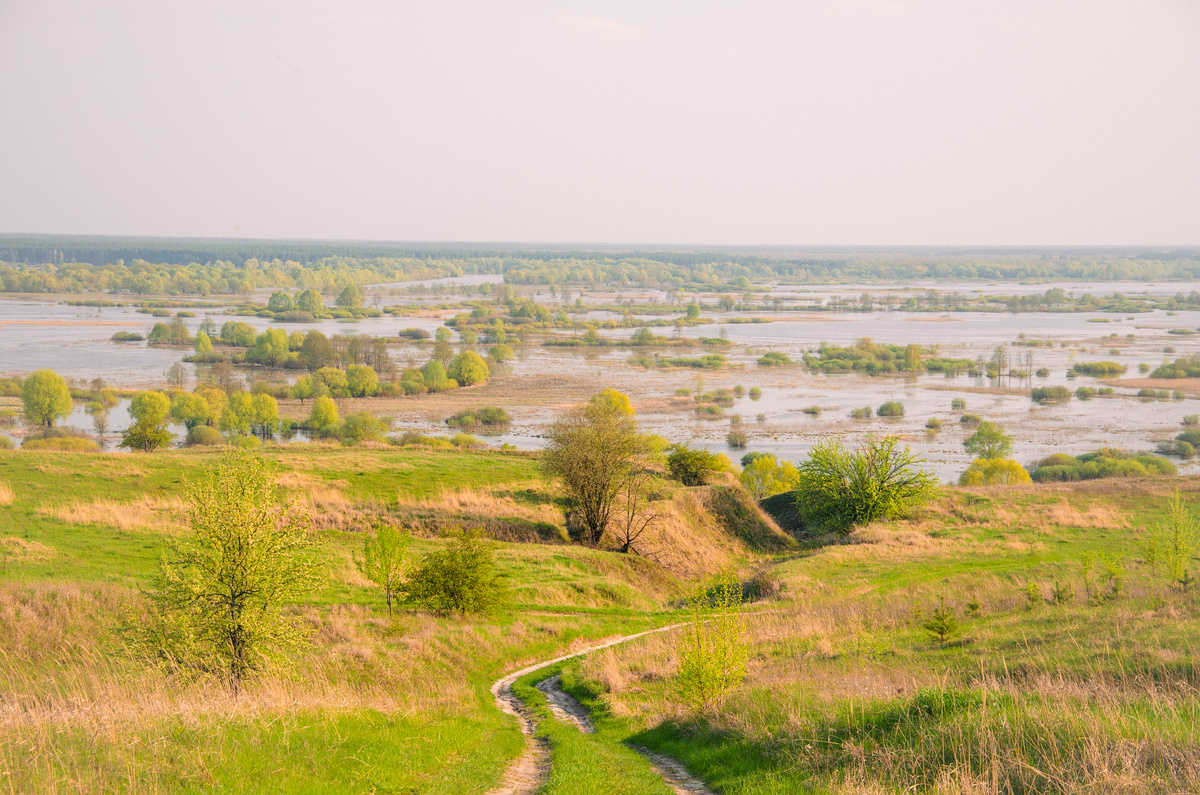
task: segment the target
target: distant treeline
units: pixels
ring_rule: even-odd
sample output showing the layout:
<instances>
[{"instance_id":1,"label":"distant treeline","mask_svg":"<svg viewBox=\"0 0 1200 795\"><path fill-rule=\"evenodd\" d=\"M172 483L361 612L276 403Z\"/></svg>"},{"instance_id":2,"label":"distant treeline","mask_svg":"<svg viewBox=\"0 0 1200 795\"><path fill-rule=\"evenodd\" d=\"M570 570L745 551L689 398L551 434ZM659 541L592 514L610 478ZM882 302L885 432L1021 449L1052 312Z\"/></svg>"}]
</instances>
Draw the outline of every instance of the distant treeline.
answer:
<instances>
[{"instance_id":1,"label":"distant treeline","mask_svg":"<svg viewBox=\"0 0 1200 795\"><path fill-rule=\"evenodd\" d=\"M463 276L471 274L502 274L509 284L602 287L650 287L748 293L765 280L804 284L921 280L1056 281L1093 280L1200 281L1200 250L1120 252L1018 251L878 251L851 253L831 251L809 254L661 250L655 251L474 250L466 248L419 248L373 243L27 236L0 236L0 290L11 292L128 292L144 294L242 294L257 288L314 288L328 295L349 285Z\"/></svg>"}]
</instances>

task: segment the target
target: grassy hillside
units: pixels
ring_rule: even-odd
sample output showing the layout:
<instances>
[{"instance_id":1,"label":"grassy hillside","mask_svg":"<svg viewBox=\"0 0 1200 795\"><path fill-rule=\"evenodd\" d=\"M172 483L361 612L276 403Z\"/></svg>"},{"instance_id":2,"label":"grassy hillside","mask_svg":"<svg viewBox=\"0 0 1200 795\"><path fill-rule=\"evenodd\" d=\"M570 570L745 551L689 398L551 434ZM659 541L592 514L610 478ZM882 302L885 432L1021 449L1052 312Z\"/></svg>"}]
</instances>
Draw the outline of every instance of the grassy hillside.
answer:
<instances>
[{"instance_id":1,"label":"grassy hillside","mask_svg":"<svg viewBox=\"0 0 1200 795\"><path fill-rule=\"evenodd\" d=\"M773 572L785 585L773 609L750 615L751 662L748 680L717 714L695 716L679 710L669 692L675 654L669 638L655 637L575 663L577 694L599 700L624 722L626 738L682 760L722 793L847 792L1188 792L1200 790L1200 747L1194 730L1200 715L1200 610L1194 593L1183 594L1147 565L1139 543L1149 528L1164 520L1169 491L1179 485L1194 505L1198 482L1157 480L950 491L942 500L909 520L872 526L779 564ZM942 643L922 627L943 598L961 629Z\"/></svg>"},{"instance_id":2,"label":"grassy hillside","mask_svg":"<svg viewBox=\"0 0 1200 795\"><path fill-rule=\"evenodd\" d=\"M150 584L168 536L185 532L185 482L204 475L217 455L192 449L134 456L0 451L0 690L0 769L16 792L484 792L523 746L515 725L495 709L486 687L501 673L597 639L664 624L684 588L679 573L647 558L583 548L566 543L559 495L538 476L535 459L522 455L292 445L262 452L277 468L281 499L299 501L313 516L325 585L306 603L289 608L311 631L311 649L288 670L273 671L234 699L219 681L170 675L126 647L121 627L140 623L146 607L141 591ZM455 526L483 526L501 539L496 558L509 586L505 608L487 617L447 618L409 607L389 622L380 594L357 572L350 558L370 524L381 519L413 528L415 555L440 547L442 531ZM788 540L759 517L752 536L735 534L731 520L753 508L717 489L677 489L664 497L671 509L655 543L666 553L686 539L701 551L705 570L762 559L761 547L780 548Z\"/></svg>"}]
</instances>

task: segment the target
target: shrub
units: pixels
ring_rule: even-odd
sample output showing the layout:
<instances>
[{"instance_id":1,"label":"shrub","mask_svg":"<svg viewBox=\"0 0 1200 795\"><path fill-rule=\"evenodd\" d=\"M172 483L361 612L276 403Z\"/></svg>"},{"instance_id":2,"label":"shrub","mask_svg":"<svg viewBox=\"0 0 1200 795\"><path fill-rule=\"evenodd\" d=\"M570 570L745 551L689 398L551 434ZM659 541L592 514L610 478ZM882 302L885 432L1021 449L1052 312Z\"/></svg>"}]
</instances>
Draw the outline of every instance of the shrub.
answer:
<instances>
[{"instance_id":1,"label":"shrub","mask_svg":"<svg viewBox=\"0 0 1200 795\"><path fill-rule=\"evenodd\" d=\"M822 410L820 406L816 405L812 405L802 409L803 413L814 416L819 416Z\"/></svg>"},{"instance_id":2,"label":"shrub","mask_svg":"<svg viewBox=\"0 0 1200 795\"><path fill-rule=\"evenodd\" d=\"M954 411L962 411L966 409L966 400L963 398L954 398L951 402L951 409Z\"/></svg>"},{"instance_id":3,"label":"shrub","mask_svg":"<svg viewBox=\"0 0 1200 795\"><path fill-rule=\"evenodd\" d=\"M446 424L452 427L470 429L480 425L495 429L508 425L511 421L510 415L502 408L494 406L486 406L478 409L462 411L446 419Z\"/></svg>"},{"instance_id":4,"label":"shrub","mask_svg":"<svg viewBox=\"0 0 1200 795\"><path fill-rule=\"evenodd\" d=\"M1097 390L1095 388L1085 387L1081 387L1076 390L1075 397L1081 400L1089 400L1097 394Z\"/></svg>"},{"instance_id":5,"label":"shrub","mask_svg":"<svg viewBox=\"0 0 1200 795\"><path fill-rule=\"evenodd\" d=\"M1043 367L1036 370L1036 376L1040 378L1047 378L1050 374L1050 369Z\"/></svg>"},{"instance_id":6,"label":"shrub","mask_svg":"<svg viewBox=\"0 0 1200 795\"><path fill-rule=\"evenodd\" d=\"M124 331L119 331L112 335L111 340L115 342L136 342L144 340L143 335L137 333Z\"/></svg>"},{"instance_id":7,"label":"shrub","mask_svg":"<svg viewBox=\"0 0 1200 795\"><path fill-rule=\"evenodd\" d=\"M703 449L695 448L683 443L672 445L671 451L667 457L667 465L672 476L686 486L699 486L705 483L710 472L719 471L722 467L718 456Z\"/></svg>"},{"instance_id":8,"label":"shrub","mask_svg":"<svg viewBox=\"0 0 1200 795\"><path fill-rule=\"evenodd\" d=\"M887 401L879 407L876 411L877 416L882 417L903 417L906 412L902 403L897 401Z\"/></svg>"},{"instance_id":9,"label":"shrub","mask_svg":"<svg viewBox=\"0 0 1200 795\"><path fill-rule=\"evenodd\" d=\"M750 453L742 459L743 470L739 478L741 483L756 500L762 500L777 494L794 490L798 482L798 470L790 461L779 462L773 454Z\"/></svg>"},{"instance_id":10,"label":"shrub","mask_svg":"<svg viewBox=\"0 0 1200 795\"><path fill-rule=\"evenodd\" d=\"M486 362L475 351L467 350L459 354L452 360L450 365L447 369L447 376L461 386L469 386L487 381L490 375Z\"/></svg>"},{"instance_id":11,"label":"shrub","mask_svg":"<svg viewBox=\"0 0 1200 795\"><path fill-rule=\"evenodd\" d=\"M877 519L895 517L909 508L925 504L937 494L937 480L933 473L919 468L924 459L912 453L908 447L898 448L898 436L888 436L881 439L867 438L854 451L846 450L840 438L824 439L814 446L807 461L799 466L797 510L807 525L843 534L848 533L853 527L869 523Z\"/></svg>"},{"instance_id":12,"label":"shrub","mask_svg":"<svg viewBox=\"0 0 1200 795\"><path fill-rule=\"evenodd\" d=\"M939 430L943 427L943 422L937 417L931 417L927 419L926 428L932 430Z\"/></svg>"},{"instance_id":13,"label":"shrub","mask_svg":"<svg viewBox=\"0 0 1200 795\"><path fill-rule=\"evenodd\" d=\"M762 390L758 386L749 388L748 395L752 401L756 401L760 399L762 395Z\"/></svg>"},{"instance_id":14,"label":"shrub","mask_svg":"<svg viewBox=\"0 0 1200 795\"><path fill-rule=\"evenodd\" d=\"M1200 425L1200 415L1191 414L1193 415L1185 415L1182 420L1182 424L1185 426L1196 426Z\"/></svg>"},{"instance_id":15,"label":"shrub","mask_svg":"<svg viewBox=\"0 0 1200 795\"><path fill-rule=\"evenodd\" d=\"M714 707L744 680L749 652L745 620L741 615L742 586L728 574L706 587L697 588L688 600L687 609L691 620L679 632L677 644L678 667L675 684L676 696L684 705L700 713Z\"/></svg>"},{"instance_id":16,"label":"shrub","mask_svg":"<svg viewBox=\"0 0 1200 795\"><path fill-rule=\"evenodd\" d=\"M1146 454L1131 454L1111 447L1074 457L1063 454L1056 454L1038 462L1032 473L1032 479L1036 482L1074 481L1121 477L1137 477L1174 475L1177 471L1175 466L1161 456Z\"/></svg>"},{"instance_id":17,"label":"shrub","mask_svg":"<svg viewBox=\"0 0 1200 795\"><path fill-rule=\"evenodd\" d=\"M256 449L261 447L261 440L256 436L235 435L228 438L228 444L233 447L240 449L249 450Z\"/></svg>"},{"instance_id":18,"label":"shrub","mask_svg":"<svg viewBox=\"0 0 1200 795\"><path fill-rule=\"evenodd\" d=\"M851 411L849 416L854 419L870 419L872 415L872 410L870 406L856 408Z\"/></svg>"},{"instance_id":19,"label":"shrub","mask_svg":"<svg viewBox=\"0 0 1200 795\"><path fill-rule=\"evenodd\" d=\"M795 364L795 362L782 352L772 351L768 352L758 359L757 364L763 366L782 366Z\"/></svg>"},{"instance_id":20,"label":"shrub","mask_svg":"<svg viewBox=\"0 0 1200 795\"><path fill-rule=\"evenodd\" d=\"M977 458L960 477L959 485L967 486L1028 484L1032 481L1029 473L1015 460L1003 458Z\"/></svg>"},{"instance_id":21,"label":"shrub","mask_svg":"<svg viewBox=\"0 0 1200 795\"><path fill-rule=\"evenodd\" d=\"M1071 392L1067 387L1061 386L1053 386L1051 387L1040 387L1034 388L1031 392L1031 399L1035 402L1041 404L1048 404L1068 401L1071 396Z\"/></svg>"},{"instance_id":22,"label":"shrub","mask_svg":"<svg viewBox=\"0 0 1200 795\"><path fill-rule=\"evenodd\" d=\"M425 340L430 339L432 335L427 330L423 329L410 327L398 332L398 336L412 340Z\"/></svg>"},{"instance_id":23,"label":"shrub","mask_svg":"<svg viewBox=\"0 0 1200 795\"><path fill-rule=\"evenodd\" d=\"M1098 362L1079 362L1074 364L1073 369L1079 374L1096 377L1104 377L1124 374L1128 370L1126 365L1111 361L1100 361Z\"/></svg>"},{"instance_id":24,"label":"shrub","mask_svg":"<svg viewBox=\"0 0 1200 795\"><path fill-rule=\"evenodd\" d=\"M488 612L502 602L504 591L503 578L495 571L492 547L479 530L458 533L445 548L425 555L411 577L409 590L412 597L443 613L456 612L460 614Z\"/></svg>"},{"instance_id":25,"label":"shrub","mask_svg":"<svg viewBox=\"0 0 1200 795\"><path fill-rule=\"evenodd\" d=\"M4 435L0 435L0 450L10 450L14 448L15 444L12 439Z\"/></svg>"},{"instance_id":26,"label":"shrub","mask_svg":"<svg viewBox=\"0 0 1200 795\"><path fill-rule=\"evenodd\" d=\"M748 436L746 432L741 430L731 430L726 436L726 442L730 448L738 449L746 447Z\"/></svg>"},{"instance_id":27,"label":"shrub","mask_svg":"<svg viewBox=\"0 0 1200 795\"><path fill-rule=\"evenodd\" d=\"M338 435L344 445L353 446L368 441L379 441L388 431L387 423L377 418L369 412L359 412L347 416L340 426Z\"/></svg>"},{"instance_id":28,"label":"shrub","mask_svg":"<svg viewBox=\"0 0 1200 795\"><path fill-rule=\"evenodd\" d=\"M220 432L214 427L206 425L197 425L190 429L187 434L185 443L189 446L197 446L220 445L224 443L224 438Z\"/></svg>"}]
</instances>

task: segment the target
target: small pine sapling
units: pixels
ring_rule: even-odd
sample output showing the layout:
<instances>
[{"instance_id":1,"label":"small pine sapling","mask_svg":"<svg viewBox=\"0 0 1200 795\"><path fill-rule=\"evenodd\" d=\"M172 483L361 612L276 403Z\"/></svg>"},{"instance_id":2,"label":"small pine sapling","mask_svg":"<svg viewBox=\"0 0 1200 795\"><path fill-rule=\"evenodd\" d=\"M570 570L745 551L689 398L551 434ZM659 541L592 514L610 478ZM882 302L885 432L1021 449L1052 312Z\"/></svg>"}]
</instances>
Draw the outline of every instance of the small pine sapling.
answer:
<instances>
[{"instance_id":1,"label":"small pine sapling","mask_svg":"<svg viewBox=\"0 0 1200 795\"><path fill-rule=\"evenodd\" d=\"M933 610L931 618L924 623L924 629L932 636L936 638L939 642L944 644L947 638L957 633L958 627L953 608L947 608L944 597L941 597L939 606Z\"/></svg>"}]
</instances>

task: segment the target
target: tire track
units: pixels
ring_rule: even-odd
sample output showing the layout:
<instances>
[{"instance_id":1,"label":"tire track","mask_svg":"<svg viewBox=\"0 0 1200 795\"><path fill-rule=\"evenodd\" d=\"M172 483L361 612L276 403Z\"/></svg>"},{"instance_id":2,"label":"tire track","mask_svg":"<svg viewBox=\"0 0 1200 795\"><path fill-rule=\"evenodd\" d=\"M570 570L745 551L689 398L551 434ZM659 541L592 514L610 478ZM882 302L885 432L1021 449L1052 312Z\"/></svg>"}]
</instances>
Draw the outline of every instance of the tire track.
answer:
<instances>
[{"instance_id":1,"label":"tire track","mask_svg":"<svg viewBox=\"0 0 1200 795\"><path fill-rule=\"evenodd\" d=\"M534 736L538 722L511 689L517 679L541 669L558 663L653 634L667 631L683 626L688 622L682 622L617 638L586 648L581 651L537 663L506 675L493 683L490 690L502 712L515 716L526 739L526 749L509 767L499 787L489 791L488 795L534 795L546 781L550 765L550 754L547 742ZM556 683L554 687L563 697L575 703L586 717L587 712L577 701L561 690ZM676 790L682 793L691 794L686 790ZM590 716L587 720L590 727Z\"/></svg>"}]
</instances>

